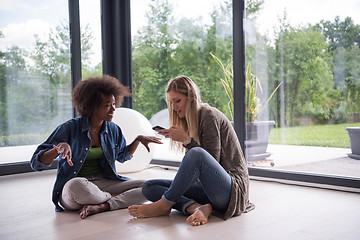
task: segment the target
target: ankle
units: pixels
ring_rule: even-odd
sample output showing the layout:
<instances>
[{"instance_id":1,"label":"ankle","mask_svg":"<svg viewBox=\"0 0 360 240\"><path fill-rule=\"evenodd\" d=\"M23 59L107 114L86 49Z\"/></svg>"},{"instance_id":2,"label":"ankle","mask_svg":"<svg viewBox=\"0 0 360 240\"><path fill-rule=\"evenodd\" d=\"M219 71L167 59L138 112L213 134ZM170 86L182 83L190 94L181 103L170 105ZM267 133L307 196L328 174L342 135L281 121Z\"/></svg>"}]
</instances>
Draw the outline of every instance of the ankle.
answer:
<instances>
[{"instance_id":1,"label":"ankle","mask_svg":"<svg viewBox=\"0 0 360 240\"><path fill-rule=\"evenodd\" d=\"M173 208L172 207L172 205L166 202L161 199L159 200L156 202L154 202L158 205L157 206L165 210Z\"/></svg>"},{"instance_id":2,"label":"ankle","mask_svg":"<svg viewBox=\"0 0 360 240\"><path fill-rule=\"evenodd\" d=\"M98 205L100 210L100 211L104 212L102 211L110 211L110 204L107 202L103 203L102 203Z\"/></svg>"},{"instance_id":3,"label":"ankle","mask_svg":"<svg viewBox=\"0 0 360 240\"><path fill-rule=\"evenodd\" d=\"M197 210L195 209L197 209L202 205L196 202L194 202L185 209L185 212L191 215L192 214Z\"/></svg>"}]
</instances>

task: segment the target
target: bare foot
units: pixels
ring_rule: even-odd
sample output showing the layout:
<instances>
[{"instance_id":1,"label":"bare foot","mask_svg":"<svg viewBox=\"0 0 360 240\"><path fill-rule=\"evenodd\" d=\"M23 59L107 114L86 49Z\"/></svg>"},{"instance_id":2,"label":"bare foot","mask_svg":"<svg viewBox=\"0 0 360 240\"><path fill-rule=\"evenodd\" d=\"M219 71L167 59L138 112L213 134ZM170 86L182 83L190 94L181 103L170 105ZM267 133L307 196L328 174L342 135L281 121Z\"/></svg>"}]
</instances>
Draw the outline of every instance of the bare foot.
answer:
<instances>
[{"instance_id":1,"label":"bare foot","mask_svg":"<svg viewBox=\"0 0 360 240\"><path fill-rule=\"evenodd\" d=\"M131 216L138 218L146 218L162 216L169 215L171 211L171 206L160 199L160 200L157 201L153 203L144 205L133 205L128 207L128 211Z\"/></svg>"},{"instance_id":2,"label":"bare foot","mask_svg":"<svg viewBox=\"0 0 360 240\"><path fill-rule=\"evenodd\" d=\"M91 205L85 205L80 213L80 217L83 219L87 217L88 216L96 214L102 212L110 210L110 207L108 203L101 203L103 204Z\"/></svg>"},{"instance_id":3,"label":"bare foot","mask_svg":"<svg viewBox=\"0 0 360 240\"><path fill-rule=\"evenodd\" d=\"M194 210L193 209L193 213L185 220L189 223L191 223L192 226L197 226L206 224L208 221L209 215L211 214L212 210L212 206L209 204L202 205L198 204Z\"/></svg>"}]
</instances>

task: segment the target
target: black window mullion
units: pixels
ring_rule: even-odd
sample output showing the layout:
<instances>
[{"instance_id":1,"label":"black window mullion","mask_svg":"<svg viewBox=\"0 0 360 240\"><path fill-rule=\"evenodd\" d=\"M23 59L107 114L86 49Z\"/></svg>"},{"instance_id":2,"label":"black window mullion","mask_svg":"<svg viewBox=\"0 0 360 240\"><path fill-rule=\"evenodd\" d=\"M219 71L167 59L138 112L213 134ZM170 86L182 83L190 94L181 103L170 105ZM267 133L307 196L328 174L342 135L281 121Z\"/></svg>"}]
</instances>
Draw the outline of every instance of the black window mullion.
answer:
<instances>
[{"instance_id":1,"label":"black window mullion","mask_svg":"<svg viewBox=\"0 0 360 240\"><path fill-rule=\"evenodd\" d=\"M69 20L70 38L70 42L71 64L71 72L72 84L72 88L81 80L82 76L81 53L81 38L80 27L79 4L79 0L70 0L68 1L69 9ZM75 117L77 113L76 112L74 108L73 110L73 114Z\"/></svg>"},{"instance_id":2,"label":"black window mullion","mask_svg":"<svg viewBox=\"0 0 360 240\"><path fill-rule=\"evenodd\" d=\"M245 55L244 38L243 27L244 5L244 0L233 0L233 72L234 75L233 80L234 87L233 85L234 93L233 92L234 100L234 127L241 145L242 150L245 154L245 145L244 145L246 134L245 125L246 127L246 120L245 116L246 112L245 105Z\"/></svg>"},{"instance_id":3,"label":"black window mullion","mask_svg":"<svg viewBox=\"0 0 360 240\"><path fill-rule=\"evenodd\" d=\"M101 0L101 7L102 44L103 54L103 73L113 76L120 80L122 84L132 89L132 75L131 52L131 35L130 12L130 0ZM125 107L132 108L132 97L125 97L123 105Z\"/></svg>"}]
</instances>

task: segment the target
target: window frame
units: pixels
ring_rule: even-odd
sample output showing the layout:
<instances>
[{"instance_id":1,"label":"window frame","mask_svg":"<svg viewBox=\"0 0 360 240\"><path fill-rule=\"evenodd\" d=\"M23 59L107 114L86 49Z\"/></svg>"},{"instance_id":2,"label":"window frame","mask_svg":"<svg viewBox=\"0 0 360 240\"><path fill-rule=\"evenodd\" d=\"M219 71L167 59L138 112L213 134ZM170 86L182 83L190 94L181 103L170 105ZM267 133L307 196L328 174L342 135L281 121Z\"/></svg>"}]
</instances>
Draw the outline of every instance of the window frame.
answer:
<instances>
[{"instance_id":1,"label":"window frame","mask_svg":"<svg viewBox=\"0 0 360 240\"><path fill-rule=\"evenodd\" d=\"M130 0L101 0L102 32L103 68L103 73L111 75L121 80L124 85L129 86L132 90L132 70L131 47L131 35ZM244 141L246 137L245 100L245 49L244 40L243 23L245 0L233 0L233 48L234 92L234 127L239 139L243 151L244 153ZM353 177L344 177L310 173L248 167L250 177L270 180L275 181L286 181L302 185L316 185L325 188L347 188L351 191L359 192L360 186L360 179ZM72 88L76 85L81 78L81 62L79 0L69 0L69 22L70 26L71 50ZM13 164L4 164L0 165L0 176L4 175L28 172L32 171L28 162L21 162ZM150 163L165 165L179 166L180 162L167 161L154 159ZM132 108L132 98L127 98L124 102L123 107ZM57 165L56 160L52 165L50 169L55 169Z\"/></svg>"}]
</instances>

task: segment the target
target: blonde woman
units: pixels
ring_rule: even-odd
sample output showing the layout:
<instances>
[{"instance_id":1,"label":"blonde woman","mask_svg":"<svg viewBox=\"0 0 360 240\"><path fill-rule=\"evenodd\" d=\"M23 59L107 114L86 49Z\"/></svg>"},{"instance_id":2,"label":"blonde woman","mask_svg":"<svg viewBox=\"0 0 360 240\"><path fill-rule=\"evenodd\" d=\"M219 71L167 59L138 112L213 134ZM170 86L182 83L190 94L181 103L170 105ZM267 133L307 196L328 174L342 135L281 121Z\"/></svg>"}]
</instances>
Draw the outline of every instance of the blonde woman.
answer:
<instances>
[{"instance_id":1,"label":"blonde woman","mask_svg":"<svg viewBox=\"0 0 360 240\"><path fill-rule=\"evenodd\" d=\"M169 112L170 123L172 127L168 129L158 130L158 133L170 139L172 144L180 148L185 148L186 153L182 161L174 180L150 180L144 183L143 190L144 196L153 203L145 205L133 205L128 208L130 215L139 218L154 217L168 215L172 208L189 215L186 221L194 226L205 224L213 210L219 212L225 220L233 216L237 216L254 208L254 205L249 202L249 182L247 166L236 134L229 120L218 110L202 102L198 88L190 78L185 76L179 76L169 81L166 90L166 96Z\"/></svg>"}]
</instances>

